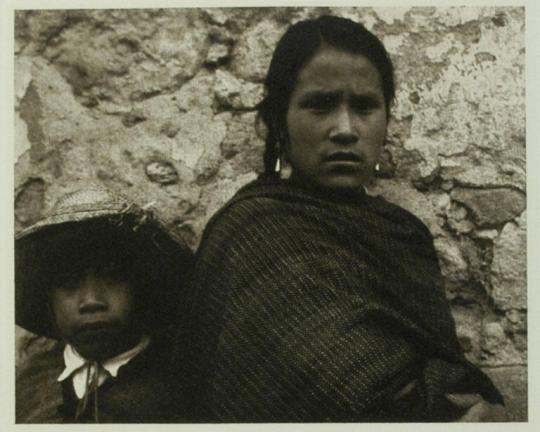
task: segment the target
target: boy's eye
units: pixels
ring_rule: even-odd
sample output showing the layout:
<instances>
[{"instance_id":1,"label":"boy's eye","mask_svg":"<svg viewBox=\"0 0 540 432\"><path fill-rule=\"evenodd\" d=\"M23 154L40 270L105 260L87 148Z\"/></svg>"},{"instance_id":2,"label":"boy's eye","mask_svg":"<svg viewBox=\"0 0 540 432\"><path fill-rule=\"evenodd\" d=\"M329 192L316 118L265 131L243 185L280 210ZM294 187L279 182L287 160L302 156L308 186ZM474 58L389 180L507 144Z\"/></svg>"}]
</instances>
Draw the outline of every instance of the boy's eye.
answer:
<instances>
[{"instance_id":1,"label":"boy's eye","mask_svg":"<svg viewBox=\"0 0 540 432\"><path fill-rule=\"evenodd\" d=\"M54 278L52 282L52 286L57 289L64 291L70 291L75 289L78 285L81 278L79 274L62 274L64 275L59 275L55 278Z\"/></svg>"},{"instance_id":2,"label":"boy's eye","mask_svg":"<svg viewBox=\"0 0 540 432\"><path fill-rule=\"evenodd\" d=\"M95 272L105 280L112 282L117 282L124 279L126 270L122 271L122 266L118 263L110 263L105 265L98 271Z\"/></svg>"}]
</instances>

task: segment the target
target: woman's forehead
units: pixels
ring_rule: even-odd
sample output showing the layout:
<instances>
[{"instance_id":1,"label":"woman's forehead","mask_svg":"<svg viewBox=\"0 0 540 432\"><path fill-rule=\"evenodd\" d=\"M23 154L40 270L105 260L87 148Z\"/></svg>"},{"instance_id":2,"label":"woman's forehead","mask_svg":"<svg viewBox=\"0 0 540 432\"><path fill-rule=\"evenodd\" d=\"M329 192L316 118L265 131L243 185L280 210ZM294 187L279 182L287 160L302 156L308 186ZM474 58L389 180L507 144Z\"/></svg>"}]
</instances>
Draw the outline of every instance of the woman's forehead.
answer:
<instances>
[{"instance_id":1,"label":"woman's forehead","mask_svg":"<svg viewBox=\"0 0 540 432\"><path fill-rule=\"evenodd\" d=\"M352 53L326 46L319 49L307 64L300 70L295 90L303 92L312 91L337 91L341 89L346 88L364 93L369 90L378 92L382 90L382 82L379 72L368 58L361 54Z\"/></svg>"}]
</instances>

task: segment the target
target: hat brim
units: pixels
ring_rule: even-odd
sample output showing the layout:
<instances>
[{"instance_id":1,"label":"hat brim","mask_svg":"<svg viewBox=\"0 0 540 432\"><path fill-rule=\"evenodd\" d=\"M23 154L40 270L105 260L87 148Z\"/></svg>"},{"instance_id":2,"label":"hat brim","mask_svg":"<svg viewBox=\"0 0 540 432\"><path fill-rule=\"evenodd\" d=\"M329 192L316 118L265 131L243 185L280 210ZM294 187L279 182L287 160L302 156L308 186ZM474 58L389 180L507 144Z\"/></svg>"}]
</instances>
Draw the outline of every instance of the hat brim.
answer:
<instances>
[{"instance_id":1,"label":"hat brim","mask_svg":"<svg viewBox=\"0 0 540 432\"><path fill-rule=\"evenodd\" d=\"M39 249L45 246L50 232L79 223L106 221L119 217L118 209L112 208L49 217L26 229L16 236L15 245L15 318L16 324L35 334L53 338L57 338L52 315L50 311L47 289L41 282L50 270L40 257ZM150 218L141 222L140 215L133 217L128 211L121 215L123 224L131 226L137 236L144 239L144 253L151 262L161 262L168 271L163 274L164 282L153 286L148 307L157 309L150 324L154 328L167 325L174 321L178 314L178 307L185 302L182 298L185 294L183 282L194 261L194 255L183 239L169 232L163 224L156 219Z\"/></svg>"}]
</instances>

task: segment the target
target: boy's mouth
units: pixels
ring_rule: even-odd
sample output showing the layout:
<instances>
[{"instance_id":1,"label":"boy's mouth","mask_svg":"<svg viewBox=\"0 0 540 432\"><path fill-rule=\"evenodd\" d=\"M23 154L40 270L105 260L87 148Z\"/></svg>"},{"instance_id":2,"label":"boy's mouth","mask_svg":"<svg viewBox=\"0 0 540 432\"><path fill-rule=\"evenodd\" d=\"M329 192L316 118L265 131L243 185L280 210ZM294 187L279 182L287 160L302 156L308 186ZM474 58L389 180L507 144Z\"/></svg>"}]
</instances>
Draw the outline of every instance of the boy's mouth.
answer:
<instances>
[{"instance_id":1,"label":"boy's mouth","mask_svg":"<svg viewBox=\"0 0 540 432\"><path fill-rule=\"evenodd\" d=\"M93 322L89 322L82 324L76 329L75 334L78 338L84 339L103 336L108 334L113 333L114 327L109 323L105 321L95 321Z\"/></svg>"}]
</instances>

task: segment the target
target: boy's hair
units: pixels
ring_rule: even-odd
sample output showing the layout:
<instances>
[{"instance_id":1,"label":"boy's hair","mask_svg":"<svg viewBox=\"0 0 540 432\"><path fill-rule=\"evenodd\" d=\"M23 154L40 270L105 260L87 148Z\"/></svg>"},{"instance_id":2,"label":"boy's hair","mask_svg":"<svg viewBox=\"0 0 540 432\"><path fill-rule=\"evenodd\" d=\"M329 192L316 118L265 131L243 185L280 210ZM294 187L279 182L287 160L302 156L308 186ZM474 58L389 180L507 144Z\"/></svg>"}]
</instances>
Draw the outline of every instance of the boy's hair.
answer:
<instances>
[{"instance_id":1,"label":"boy's hair","mask_svg":"<svg viewBox=\"0 0 540 432\"><path fill-rule=\"evenodd\" d=\"M85 272L92 271L98 275L125 280L133 288L138 322L150 332L170 325L184 312L187 284L183 283L194 260L194 255L183 239L163 224L152 211L138 206L119 195L97 186L92 186L70 192L61 197L46 217L19 233L15 240L15 318L18 325L38 335L49 337L58 337L50 312L48 292L52 286L70 282L78 282Z\"/></svg>"},{"instance_id":2,"label":"boy's hair","mask_svg":"<svg viewBox=\"0 0 540 432\"><path fill-rule=\"evenodd\" d=\"M160 319L159 312L164 307L171 307L166 300L155 296L152 289L158 285L169 285L170 291L178 290L180 282L176 277L175 264L167 257L146 253L153 245L149 244L150 239L139 235L131 227L114 225L108 219L78 223L70 223L48 229L41 234L48 237L39 253L44 266L49 270L40 281L42 291L49 292L52 287L77 282L89 271L100 277L129 283L135 299L136 322L144 331L151 332L153 327Z\"/></svg>"},{"instance_id":3,"label":"boy's hair","mask_svg":"<svg viewBox=\"0 0 540 432\"><path fill-rule=\"evenodd\" d=\"M91 271L98 275L111 277L115 279L122 279L138 285L151 276L149 271L153 265L159 265L159 263L147 263L143 258L145 245L131 230L120 227L116 227L106 221L65 224L60 227L53 228L43 233L49 238L40 252L41 258L51 273L42 281L46 284L44 288L49 289L54 285L59 285L74 277L81 276L87 271Z\"/></svg>"}]
</instances>

